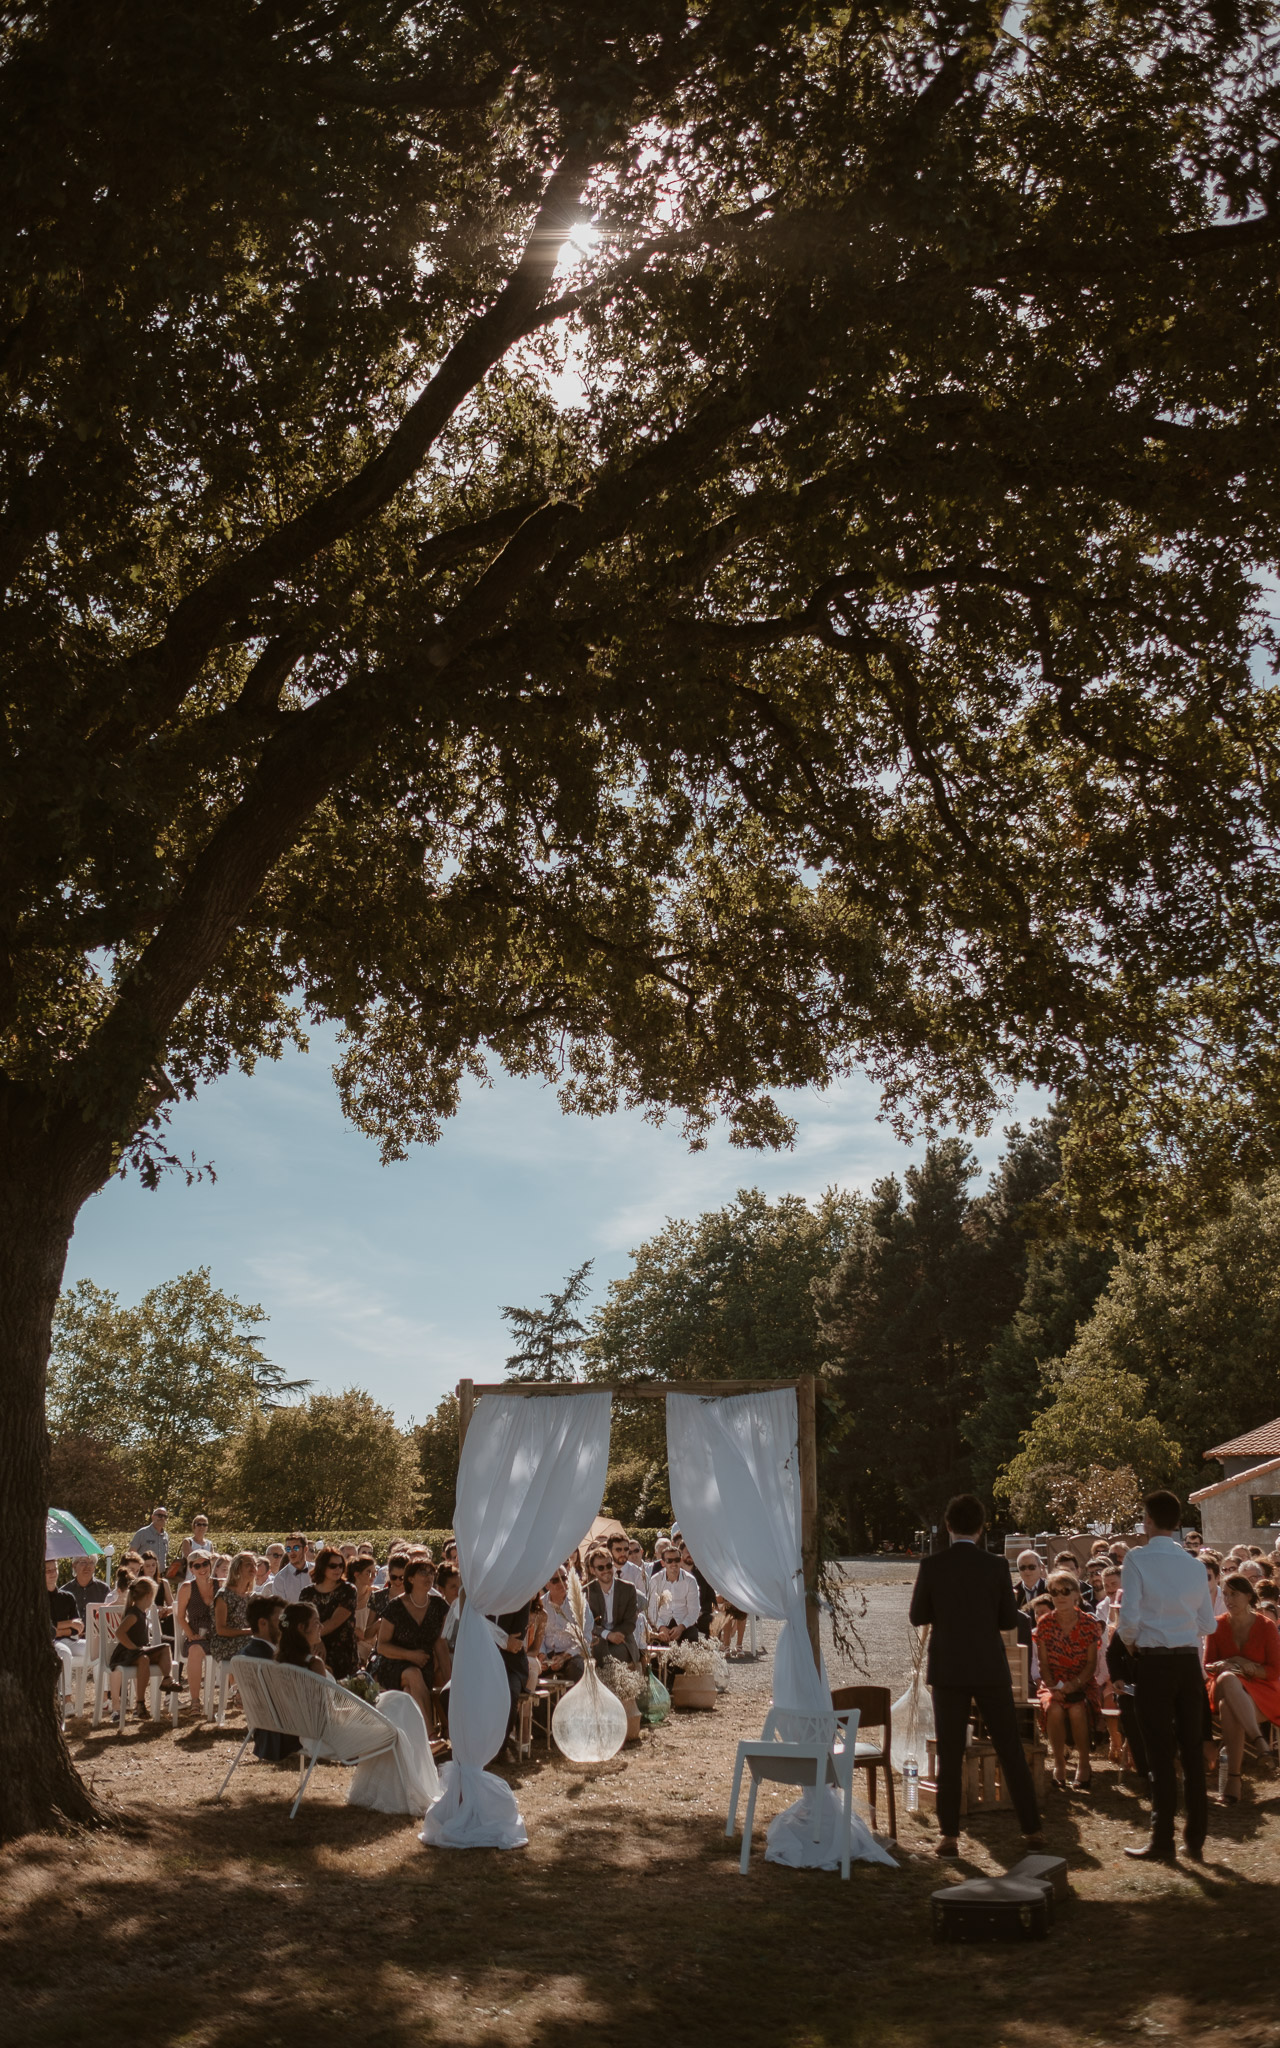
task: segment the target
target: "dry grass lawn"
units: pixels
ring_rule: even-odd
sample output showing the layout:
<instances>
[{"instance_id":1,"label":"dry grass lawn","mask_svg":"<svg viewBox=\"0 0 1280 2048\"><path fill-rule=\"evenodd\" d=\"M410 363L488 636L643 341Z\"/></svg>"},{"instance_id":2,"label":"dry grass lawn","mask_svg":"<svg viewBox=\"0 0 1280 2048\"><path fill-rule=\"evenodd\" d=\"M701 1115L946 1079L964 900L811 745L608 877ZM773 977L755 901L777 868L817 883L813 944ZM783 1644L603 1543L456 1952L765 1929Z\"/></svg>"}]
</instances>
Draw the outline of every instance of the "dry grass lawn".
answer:
<instances>
[{"instance_id":1,"label":"dry grass lawn","mask_svg":"<svg viewBox=\"0 0 1280 2048\"><path fill-rule=\"evenodd\" d=\"M1280 1788L1255 1782L1250 1802L1213 1818L1208 1864L1174 1870L1127 1865L1119 1851L1145 1820L1140 1803L1111 1770L1097 1768L1090 1797L1056 1797L1048 1818L1049 1846L1070 1859L1075 1895L1047 1943L979 1949L935 1948L929 1940L928 1894L954 1875L932 1859L933 1821L902 1822L899 1871L856 1865L851 1879L766 1865L758 1819L757 1854L745 1879L723 1828L734 1742L759 1728L761 1701L742 1691L722 1700L715 1715L674 1717L602 1774L588 1778L543 1752L514 1774L531 1841L522 1853L427 1851L409 1822L345 1808L346 1773L322 1767L294 1823L286 1817L296 1780L273 1767L244 1765L221 1806L211 1797L243 1728L76 1733L72 1751L121 1819L121 1830L77 1839L32 1838L0 1859L4 1996L0 2040L27 2048L260 2048L514 2043L534 2048L589 2040L617 2048L693 2043L789 2048L1060 2048L1150 2038L1199 2048L1280 2046L1273 1939L1280 1926ZM1018 1855L1015 1823L996 1817L966 1841L961 1875L1004 1867Z\"/></svg>"}]
</instances>

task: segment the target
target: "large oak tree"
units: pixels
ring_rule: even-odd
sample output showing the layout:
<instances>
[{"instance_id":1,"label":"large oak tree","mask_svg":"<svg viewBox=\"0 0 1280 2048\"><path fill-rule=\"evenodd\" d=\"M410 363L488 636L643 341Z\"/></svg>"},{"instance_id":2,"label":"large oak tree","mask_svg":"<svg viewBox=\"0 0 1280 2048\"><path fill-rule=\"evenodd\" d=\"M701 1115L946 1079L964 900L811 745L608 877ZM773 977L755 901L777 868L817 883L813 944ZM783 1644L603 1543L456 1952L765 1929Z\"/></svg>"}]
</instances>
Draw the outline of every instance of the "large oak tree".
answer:
<instances>
[{"instance_id":1,"label":"large oak tree","mask_svg":"<svg viewBox=\"0 0 1280 2048\"><path fill-rule=\"evenodd\" d=\"M772 1093L863 1059L910 1100L981 1107L993 1078L1024 1075L1115 1094L1137 1045L1157 1072L1198 1036L1247 1068L1275 1016L1276 695L1255 660L1276 530L1276 9L1244 0L825 6L818 0L598 0L591 7L513 0L41 0L0 25L5 770L0 791L0 1507L14 1567L0 1578L0 1827L92 1814L57 1734L38 1570L47 1453L42 1394L51 1316L78 1207L123 1162L159 1171L165 1103L326 1016L343 1026L342 1103L391 1153L433 1131L484 1058L554 1077L577 1109L624 1099L763 1142L786 1133Z\"/></svg>"}]
</instances>

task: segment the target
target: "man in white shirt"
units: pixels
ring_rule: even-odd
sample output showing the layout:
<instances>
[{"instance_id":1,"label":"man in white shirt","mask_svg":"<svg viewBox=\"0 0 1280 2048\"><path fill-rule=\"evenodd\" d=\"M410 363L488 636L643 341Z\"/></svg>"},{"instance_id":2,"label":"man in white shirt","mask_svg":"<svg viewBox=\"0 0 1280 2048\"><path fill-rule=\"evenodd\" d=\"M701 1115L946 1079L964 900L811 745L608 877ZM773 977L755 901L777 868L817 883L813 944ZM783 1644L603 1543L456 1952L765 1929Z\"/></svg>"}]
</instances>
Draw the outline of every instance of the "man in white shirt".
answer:
<instances>
[{"instance_id":1,"label":"man in white shirt","mask_svg":"<svg viewBox=\"0 0 1280 2048\"><path fill-rule=\"evenodd\" d=\"M1118 1632L1136 1658L1135 1705L1149 1761L1152 1792L1152 1834L1147 1845L1125 1849L1136 1860L1174 1862L1177 1801L1176 1756L1181 1758L1186 1806L1184 1849L1190 1859L1201 1863L1208 1819L1204 1748L1208 1717L1200 1643L1216 1626L1208 1578L1203 1565L1183 1548L1179 1538L1182 1508L1177 1495L1162 1490L1147 1497L1143 1514L1148 1545L1127 1551L1122 1568L1122 1595Z\"/></svg>"},{"instance_id":2,"label":"man in white shirt","mask_svg":"<svg viewBox=\"0 0 1280 2048\"><path fill-rule=\"evenodd\" d=\"M307 1539L303 1533L295 1531L285 1541L285 1562L275 1573L271 1582L271 1592L291 1603L299 1600L304 1589L313 1583L306 1561Z\"/></svg>"},{"instance_id":3,"label":"man in white shirt","mask_svg":"<svg viewBox=\"0 0 1280 2048\"><path fill-rule=\"evenodd\" d=\"M679 1642L684 1635L696 1633L701 1601L697 1582L682 1569L678 1553L673 1549L668 1549L664 1569L649 1580L647 1611L650 1641L664 1645Z\"/></svg>"}]
</instances>

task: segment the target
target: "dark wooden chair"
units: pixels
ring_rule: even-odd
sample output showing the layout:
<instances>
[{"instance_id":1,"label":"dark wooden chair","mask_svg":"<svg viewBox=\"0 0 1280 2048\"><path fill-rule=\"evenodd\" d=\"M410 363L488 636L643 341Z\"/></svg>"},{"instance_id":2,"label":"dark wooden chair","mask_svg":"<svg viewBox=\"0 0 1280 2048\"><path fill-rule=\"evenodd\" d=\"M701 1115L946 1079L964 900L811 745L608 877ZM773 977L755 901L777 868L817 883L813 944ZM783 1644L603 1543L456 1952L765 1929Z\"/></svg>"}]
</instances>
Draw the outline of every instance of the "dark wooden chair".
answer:
<instances>
[{"instance_id":1,"label":"dark wooden chair","mask_svg":"<svg viewBox=\"0 0 1280 2048\"><path fill-rule=\"evenodd\" d=\"M851 1686L833 1689L832 1702L835 1710L858 1709L859 1717L855 1746L855 1766L868 1774L868 1794L872 1827L877 1833L877 1772L883 1768L886 1785L890 1839L897 1840L896 1795L891 1757L890 1688L873 1686Z\"/></svg>"}]
</instances>

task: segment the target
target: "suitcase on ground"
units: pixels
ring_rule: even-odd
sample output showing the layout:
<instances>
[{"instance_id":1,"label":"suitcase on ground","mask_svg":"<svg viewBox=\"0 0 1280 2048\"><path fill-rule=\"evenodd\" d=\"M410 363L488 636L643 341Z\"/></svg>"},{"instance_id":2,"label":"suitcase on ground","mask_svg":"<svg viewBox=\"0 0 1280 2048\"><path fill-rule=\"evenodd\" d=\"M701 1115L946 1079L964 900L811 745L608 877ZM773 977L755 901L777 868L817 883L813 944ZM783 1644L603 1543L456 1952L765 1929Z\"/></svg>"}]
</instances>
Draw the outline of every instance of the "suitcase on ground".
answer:
<instances>
[{"instance_id":1,"label":"suitcase on ground","mask_svg":"<svg viewBox=\"0 0 1280 2048\"><path fill-rule=\"evenodd\" d=\"M973 1879L942 1888L931 1896L932 1931L935 1942L979 1943L1009 1941L1018 1942L1045 1938L1054 1920L1053 1887L1048 1880L1026 1881L1006 1877Z\"/></svg>"}]
</instances>

